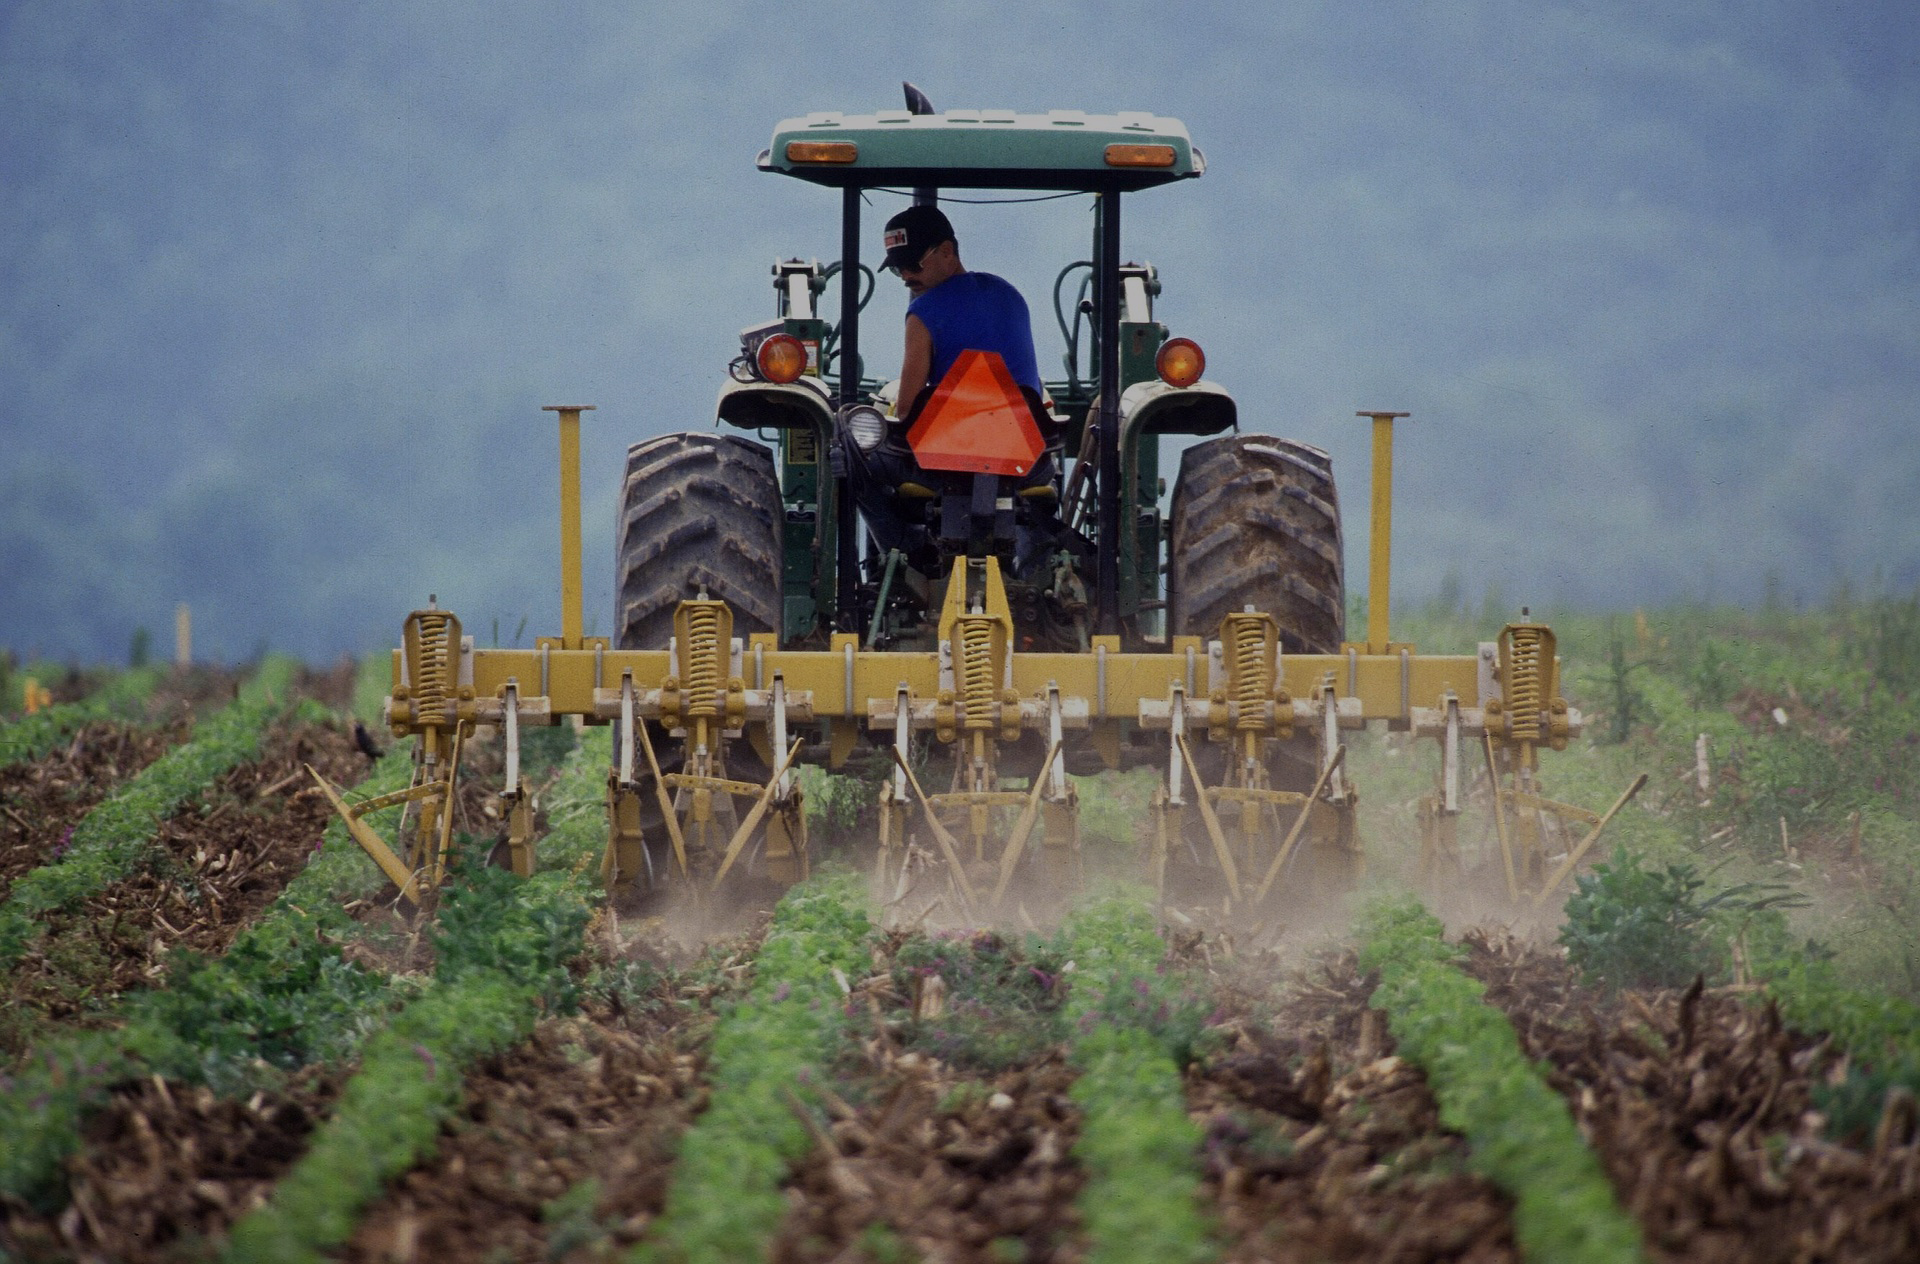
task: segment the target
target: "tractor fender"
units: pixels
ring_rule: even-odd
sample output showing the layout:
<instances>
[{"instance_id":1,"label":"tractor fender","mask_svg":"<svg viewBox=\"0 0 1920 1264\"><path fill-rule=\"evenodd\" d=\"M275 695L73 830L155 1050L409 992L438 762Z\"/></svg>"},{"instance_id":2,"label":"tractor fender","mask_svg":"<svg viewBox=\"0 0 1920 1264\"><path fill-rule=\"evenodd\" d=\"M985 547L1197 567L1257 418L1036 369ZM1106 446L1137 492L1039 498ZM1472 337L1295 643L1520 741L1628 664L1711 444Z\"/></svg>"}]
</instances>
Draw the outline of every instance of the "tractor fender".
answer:
<instances>
[{"instance_id":1,"label":"tractor fender","mask_svg":"<svg viewBox=\"0 0 1920 1264\"><path fill-rule=\"evenodd\" d=\"M802 378L790 384L766 382L729 382L722 387L716 405L717 417L729 424L746 430L787 429L812 429L823 442L832 434L833 407L824 384L817 378Z\"/></svg>"},{"instance_id":2,"label":"tractor fender","mask_svg":"<svg viewBox=\"0 0 1920 1264\"><path fill-rule=\"evenodd\" d=\"M1123 448L1129 448L1136 437L1148 434L1177 434L1208 435L1237 428L1237 406L1232 396L1216 384L1203 380L1184 388L1172 386L1163 381L1152 380L1135 384L1125 389L1120 402Z\"/></svg>"}]
</instances>

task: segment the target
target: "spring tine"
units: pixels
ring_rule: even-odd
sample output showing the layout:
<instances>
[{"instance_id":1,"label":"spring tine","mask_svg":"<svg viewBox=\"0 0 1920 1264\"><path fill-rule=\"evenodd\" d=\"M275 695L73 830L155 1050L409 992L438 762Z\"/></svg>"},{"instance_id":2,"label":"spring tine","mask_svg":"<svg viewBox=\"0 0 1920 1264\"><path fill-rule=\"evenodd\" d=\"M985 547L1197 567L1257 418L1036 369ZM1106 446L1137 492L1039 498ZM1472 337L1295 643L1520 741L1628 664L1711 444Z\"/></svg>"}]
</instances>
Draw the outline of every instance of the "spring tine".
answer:
<instances>
[{"instance_id":1,"label":"spring tine","mask_svg":"<svg viewBox=\"0 0 1920 1264\"><path fill-rule=\"evenodd\" d=\"M991 901L995 909L1000 906L1014 873L1018 861L1038 817L1039 802L1049 774L1062 747L1057 742L1051 746L1040 770L1033 782L1026 802L1003 854L999 878Z\"/></svg>"},{"instance_id":2,"label":"spring tine","mask_svg":"<svg viewBox=\"0 0 1920 1264\"><path fill-rule=\"evenodd\" d=\"M1204 783L1185 737L1178 738L1178 745L1195 788L1195 798L1225 876L1230 897L1234 900L1240 900L1242 895L1237 868L1207 793Z\"/></svg>"},{"instance_id":3,"label":"spring tine","mask_svg":"<svg viewBox=\"0 0 1920 1264\"><path fill-rule=\"evenodd\" d=\"M1485 753L1496 828L1504 865L1506 882L1510 901L1518 903L1519 893L1512 848L1504 808L1504 790L1500 780L1491 738L1483 734L1483 745Z\"/></svg>"},{"instance_id":4,"label":"spring tine","mask_svg":"<svg viewBox=\"0 0 1920 1264\"><path fill-rule=\"evenodd\" d=\"M754 805L737 829L728 846L712 884L712 890L717 891L722 881L765 814L774 794L789 766L803 744L803 739L796 739L781 760L773 776L763 788Z\"/></svg>"},{"instance_id":5,"label":"spring tine","mask_svg":"<svg viewBox=\"0 0 1920 1264\"><path fill-rule=\"evenodd\" d=\"M905 773L909 785L922 807L924 815L943 852L962 898L964 915L970 920L975 919L974 904L976 896L959 857L956 841L938 820L928 799L917 778L896 749L892 749L893 758Z\"/></svg>"},{"instance_id":6,"label":"spring tine","mask_svg":"<svg viewBox=\"0 0 1920 1264\"><path fill-rule=\"evenodd\" d=\"M1540 907L1552 892L1567 876L1596 841L1615 815L1625 807L1648 782L1648 774L1641 772L1596 824L1578 846L1572 849L1534 898L1533 903L1536 908Z\"/></svg>"},{"instance_id":7,"label":"spring tine","mask_svg":"<svg viewBox=\"0 0 1920 1264\"><path fill-rule=\"evenodd\" d=\"M1347 749L1343 743L1338 748L1333 759L1323 767L1301 810L1254 896L1255 904L1265 901L1269 891L1296 845L1309 818L1315 803L1333 773L1344 760Z\"/></svg>"},{"instance_id":8,"label":"spring tine","mask_svg":"<svg viewBox=\"0 0 1920 1264\"><path fill-rule=\"evenodd\" d=\"M645 722L635 722L634 730L648 763L659 804L683 880L690 877L685 842L679 826L676 809L666 789Z\"/></svg>"}]
</instances>

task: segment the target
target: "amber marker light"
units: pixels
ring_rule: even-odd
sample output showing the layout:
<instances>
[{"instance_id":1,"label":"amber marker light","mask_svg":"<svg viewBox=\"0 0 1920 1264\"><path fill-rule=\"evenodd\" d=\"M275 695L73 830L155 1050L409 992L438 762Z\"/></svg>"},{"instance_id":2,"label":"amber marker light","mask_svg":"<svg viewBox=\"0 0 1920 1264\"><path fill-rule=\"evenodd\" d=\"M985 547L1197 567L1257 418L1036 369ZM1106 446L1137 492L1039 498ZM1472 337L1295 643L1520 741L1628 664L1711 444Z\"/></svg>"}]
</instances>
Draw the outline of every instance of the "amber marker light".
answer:
<instances>
[{"instance_id":1,"label":"amber marker light","mask_svg":"<svg viewBox=\"0 0 1920 1264\"><path fill-rule=\"evenodd\" d=\"M1181 388L1188 387L1199 381L1205 371L1205 357L1201 347L1187 338L1175 337L1163 344L1156 356L1156 370L1159 376L1170 385Z\"/></svg>"},{"instance_id":2,"label":"amber marker light","mask_svg":"<svg viewBox=\"0 0 1920 1264\"><path fill-rule=\"evenodd\" d=\"M774 334L762 342L756 354L756 361L762 377L769 381L782 384L791 383L803 374L807 366L807 352L799 339L787 334Z\"/></svg>"},{"instance_id":3,"label":"amber marker light","mask_svg":"<svg viewBox=\"0 0 1920 1264\"><path fill-rule=\"evenodd\" d=\"M853 141L790 141L786 147L787 160L796 163L831 163L844 164L856 162L858 155L858 145Z\"/></svg>"},{"instance_id":4,"label":"amber marker light","mask_svg":"<svg viewBox=\"0 0 1920 1264\"><path fill-rule=\"evenodd\" d=\"M1176 161L1176 151L1171 145L1145 144L1111 144L1105 147L1105 161L1108 166L1129 167L1173 167Z\"/></svg>"}]
</instances>

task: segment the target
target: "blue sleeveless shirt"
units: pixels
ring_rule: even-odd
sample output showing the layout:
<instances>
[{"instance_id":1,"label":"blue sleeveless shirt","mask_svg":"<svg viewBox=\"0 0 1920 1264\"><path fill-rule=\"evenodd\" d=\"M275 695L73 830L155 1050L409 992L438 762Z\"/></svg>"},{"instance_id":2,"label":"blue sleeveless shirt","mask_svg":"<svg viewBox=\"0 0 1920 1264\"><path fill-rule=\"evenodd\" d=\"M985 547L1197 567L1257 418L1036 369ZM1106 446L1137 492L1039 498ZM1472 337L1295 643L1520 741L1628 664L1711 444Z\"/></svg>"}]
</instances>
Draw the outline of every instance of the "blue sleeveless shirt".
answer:
<instances>
[{"instance_id":1,"label":"blue sleeveless shirt","mask_svg":"<svg viewBox=\"0 0 1920 1264\"><path fill-rule=\"evenodd\" d=\"M929 384L939 384L963 350L991 351L1000 354L1015 382L1039 392L1041 388L1028 307L1013 285L993 274L969 271L954 276L909 302L908 315L918 317L930 332L933 350Z\"/></svg>"}]
</instances>

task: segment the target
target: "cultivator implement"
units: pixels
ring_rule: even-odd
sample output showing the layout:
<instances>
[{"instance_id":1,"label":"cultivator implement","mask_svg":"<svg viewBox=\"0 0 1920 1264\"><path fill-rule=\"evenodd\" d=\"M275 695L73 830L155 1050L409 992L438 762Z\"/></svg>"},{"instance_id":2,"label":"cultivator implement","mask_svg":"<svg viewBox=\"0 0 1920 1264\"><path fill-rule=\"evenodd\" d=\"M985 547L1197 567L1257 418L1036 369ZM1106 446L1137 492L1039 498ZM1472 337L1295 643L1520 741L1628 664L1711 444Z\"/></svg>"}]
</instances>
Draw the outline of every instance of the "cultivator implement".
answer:
<instances>
[{"instance_id":1,"label":"cultivator implement","mask_svg":"<svg viewBox=\"0 0 1920 1264\"><path fill-rule=\"evenodd\" d=\"M1146 875L1164 894L1174 882L1228 909L1267 908L1349 886L1363 868L1355 817L1359 792L1346 768L1346 735L1371 725L1435 740L1441 753L1439 787L1421 805L1423 865L1436 882L1461 864L1458 821L1470 798L1462 784L1465 753L1480 750L1511 897L1551 891L1633 791L1602 816L1540 795L1536 752L1563 747L1583 723L1560 695L1553 633L1538 622L1513 623L1475 655L1428 655L1391 641L1349 643L1335 655L1286 653L1273 616L1253 609L1226 614L1214 638L1171 636L1164 648L1123 649L1120 637L1094 636L1086 652L1021 652L998 559L959 559L947 581L935 649L921 652L867 649L857 633L834 634L825 649L783 648L771 632L736 636L729 604L703 594L678 603L667 649L626 651L575 632L522 649L477 648L453 613L432 605L407 616L386 717L394 735L418 737L416 777L409 789L349 807L327 786L354 835L409 898L440 881L449 857L454 789L464 745L485 725L504 742L510 863L524 875L535 865L529 788L519 770L522 731L566 721L613 727L602 879L613 892L671 884L708 892L743 868L783 884L806 876L811 852L796 762L842 767L860 743L888 746L894 769L879 790L875 883L897 900L926 876L968 916L1008 910L1033 889L1070 890L1082 876L1077 792L1066 767L1158 765ZM409 818L404 861L360 817L401 802L419 807ZM1571 821L1591 827L1583 842L1553 850ZM1276 786L1282 768L1311 770L1300 789ZM764 771L750 780L729 771L748 765Z\"/></svg>"}]
</instances>

